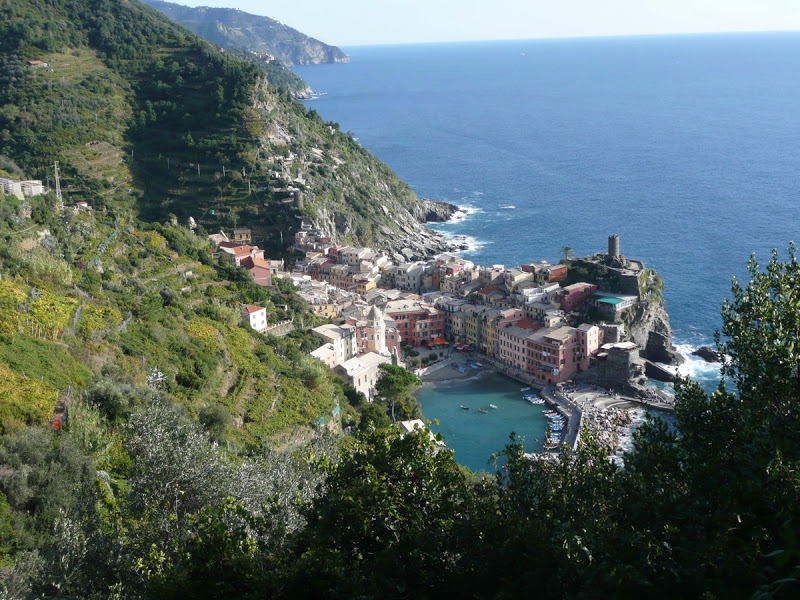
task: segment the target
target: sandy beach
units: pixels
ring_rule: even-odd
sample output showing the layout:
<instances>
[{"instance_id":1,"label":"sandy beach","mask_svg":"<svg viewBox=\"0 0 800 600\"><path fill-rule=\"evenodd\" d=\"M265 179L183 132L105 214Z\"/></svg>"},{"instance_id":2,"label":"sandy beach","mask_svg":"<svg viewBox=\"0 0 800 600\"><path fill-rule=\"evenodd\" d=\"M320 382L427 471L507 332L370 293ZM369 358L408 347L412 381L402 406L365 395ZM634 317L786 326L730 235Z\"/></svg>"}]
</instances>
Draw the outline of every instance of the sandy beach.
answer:
<instances>
[{"instance_id":1,"label":"sandy beach","mask_svg":"<svg viewBox=\"0 0 800 600\"><path fill-rule=\"evenodd\" d=\"M466 381L484 376L496 372L493 368L478 360L474 360L462 355L451 355L450 357L440 361L422 370L420 379L424 382ZM463 373L453 367L453 364L460 364L465 368ZM468 366L466 362L472 362L482 365L475 369Z\"/></svg>"}]
</instances>

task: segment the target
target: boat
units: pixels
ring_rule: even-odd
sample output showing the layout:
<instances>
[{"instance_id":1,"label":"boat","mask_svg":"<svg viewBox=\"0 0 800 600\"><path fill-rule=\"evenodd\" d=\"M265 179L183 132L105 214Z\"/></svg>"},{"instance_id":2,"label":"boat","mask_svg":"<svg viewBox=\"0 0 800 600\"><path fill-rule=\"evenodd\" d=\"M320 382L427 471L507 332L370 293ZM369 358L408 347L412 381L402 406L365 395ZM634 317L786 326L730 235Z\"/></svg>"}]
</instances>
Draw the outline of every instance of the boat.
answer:
<instances>
[{"instance_id":1,"label":"boat","mask_svg":"<svg viewBox=\"0 0 800 600\"><path fill-rule=\"evenodd\" d=\"M468 366L473 369L476 370L479 368L477 364L473 362L467 362Z\"/></svg>"},{"instance_id":2,"label":"boat","mask_svg":"<svg viewBox=\"0 0 800 600\"><path fill-rule=\"evenodd\" d=\"M529 386L519 389L523 392L531 390L531 387Z\"/></svg>"},{"instance_id":3,"label":"boat","mask_svg":"<svg viewBox=\"0 0 800 600\"><path fill-rule=\"evenodd\" d=\"M463 410L469 410L469 407L468 406L460 405L460 408Z\"/></svg>"},{"instance_id":4,"label":"boat","mask_svg":"<svg viewBox=\"0 0 800 600\"><path fill-rule=\"evenodd\" d=\"M524 394L523 397L524 400L531 401L529 400L534 399L538 398L538 395L537 394Z\"/></svg>"},{"instance_id":5,"label":"boat","mask_svg":"<svg viewBox=\"0 0 800 600\"><path fill-rule=\"evenodd\" d=\"M484 408L478 408L478 411L482 413L488 413L488 410Z\"/></svg>"},{"instance_id":6,"label":"boat","mask_svg":"<svg viewBox=\"0 0 800 600\"><path fill-rule=\"evenodd\" d=\"M498 409L498 406L494 404L489 404L490 408L494 409Z\"/></svg>"},{"instance_id":7,"label":"boat","mask_svg":"<svg viewBox=\"0 0 800 600\"><path fill-rule=\"evenodd\" d=\"M464 366L460 364L457 366L457 370L460 372L458 373L464 373L466 370Z\"/></svg>"}]
</instances>

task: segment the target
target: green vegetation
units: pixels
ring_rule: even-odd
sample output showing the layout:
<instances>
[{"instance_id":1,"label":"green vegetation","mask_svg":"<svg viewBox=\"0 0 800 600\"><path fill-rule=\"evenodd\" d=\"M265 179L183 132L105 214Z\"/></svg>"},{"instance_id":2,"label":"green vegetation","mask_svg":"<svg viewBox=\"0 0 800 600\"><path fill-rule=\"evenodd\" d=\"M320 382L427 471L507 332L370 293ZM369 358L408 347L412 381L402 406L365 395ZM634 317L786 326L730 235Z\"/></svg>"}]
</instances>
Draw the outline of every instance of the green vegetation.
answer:
<instances>
[{"instance_id":1,"label":"green vegetation","mask_svg":"<svg viewBox=\"0 0 800 600\"><path fill-rule=\"evenodd\" d=\"M734 283L732 300L724 304L719 350L737 394L722 385L711 397L686 380L677 385L675 427L653 418L636 432L634 449L619 468L589 436L574 454L564 449L558 461L528 461L513 435L495 478L475 478L425 434L400 435L389 418L417 415L411 396L416 377L387 366L372 404L306 355L314 344L307 331L296 330L281 338L257 334L239 321L241 303L258 303L277 321L316 323L285 282L270 290L256 286L247 273L212 261L200 213L220 209L208 226L244 217L271 222L264 235L295 223L299 210L284 206L275 186L251 194L241 169L263 183L279 165L307 182L307 211L364 241L390 220L395 200L413 201L413 194L351 139L259 80L256 68L226 56L136 2L22 0L0 4L2 172L44 176L51 160L63 161L67 197L87 199L95 210L57 212L54 194L20 200L0 194L0 595L7 598L520 597L571 598L612 597L795 598L800 590L799 507L800 421L800 268L793 245L785 263L775 254L763 272L753 259L748 284ZM572 260L581 279L603 278L605 267ZM171 221L170 213L199 215L198 232ZM52 57L53 71L28 69L27 59ZM206 167L212 162L233 167L218 178ZM168 223L141 221L139 209ZM660 282L652 278L648 292L660 293ZM357 433L339 437L341 424Z\"/></svg>"}]
</instances>

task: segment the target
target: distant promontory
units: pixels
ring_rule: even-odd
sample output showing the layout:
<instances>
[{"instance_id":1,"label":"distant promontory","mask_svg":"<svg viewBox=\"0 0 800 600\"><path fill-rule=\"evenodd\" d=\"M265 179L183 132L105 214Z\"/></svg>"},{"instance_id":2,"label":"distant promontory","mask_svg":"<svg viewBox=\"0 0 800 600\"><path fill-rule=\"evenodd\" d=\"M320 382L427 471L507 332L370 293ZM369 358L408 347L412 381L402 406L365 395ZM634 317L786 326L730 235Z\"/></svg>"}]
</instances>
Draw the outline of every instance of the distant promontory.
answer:
<instances>
[{"instance_id":1,"label":"distant promontory","mask_svg":"<svg viewBox=\"0 0 800 600\"><path fill-rule=\"evenodd\" d=\"M248 51L277 60L287 65L338 63L349 62L348 57L341 49L321 42L275 20L267 17L247 13L234 8L190 7L160 0L142 0L146 3L196 34L223 48Z\"/></svg>"}]
</instances>

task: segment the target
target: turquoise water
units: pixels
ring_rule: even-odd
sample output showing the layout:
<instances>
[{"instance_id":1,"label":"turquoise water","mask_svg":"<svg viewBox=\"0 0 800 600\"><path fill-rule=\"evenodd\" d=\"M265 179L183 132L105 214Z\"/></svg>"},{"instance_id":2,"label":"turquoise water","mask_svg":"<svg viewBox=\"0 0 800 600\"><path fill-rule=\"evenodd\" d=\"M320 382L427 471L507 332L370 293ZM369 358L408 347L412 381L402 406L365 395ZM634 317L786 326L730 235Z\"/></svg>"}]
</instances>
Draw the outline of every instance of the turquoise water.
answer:
<instances>
[{"instance_id":1,"label":"turquoise water","mask_svg":"<svg viewBox=\"0 0 800 600\"><path fill-rule=\"evenodd\" d=\"M499 374L492 374L476 380L435 383L427 383L416 393L426 419L433 421L432 430L441 433L448 447L455 452L454 457L457 462L477 472L483 471L494 472L494 468L490 461L492 454L501 451L507 443L511 432L523 437L525 450L529 452L538 451L545 436L546 420L542 413L546 406L534 406L522 399L522 384ZM480 413L477 408L486 408L488 413ZM467 411L460 408L462 404L471 408ZM499 409L490 409L489 404L495 404Z\"/></svg>"}]
</instances>

